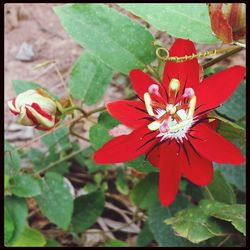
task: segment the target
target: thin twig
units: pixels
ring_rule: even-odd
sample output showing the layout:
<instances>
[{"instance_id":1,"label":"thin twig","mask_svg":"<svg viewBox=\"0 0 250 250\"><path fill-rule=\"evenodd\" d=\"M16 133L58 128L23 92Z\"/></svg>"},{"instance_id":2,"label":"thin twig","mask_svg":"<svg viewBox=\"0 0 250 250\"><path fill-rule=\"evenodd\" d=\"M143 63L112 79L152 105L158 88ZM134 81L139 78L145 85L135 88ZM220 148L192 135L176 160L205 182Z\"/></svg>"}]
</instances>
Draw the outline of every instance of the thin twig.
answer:
<instances>
[{"instance_id":1,"label":"thin twig","mask_svg":"<svg viewBox=\"0 0 250 250\"><path fill-rule=\"evenodd\" d=\"M81 151L82 153L82 149L78 149L80 150L75 151L68 155L54 162L53 162L46 167L38 171L33 174L35 176L39 176L45 172L56 166L60 163L67 160L80 153Z\"/></svg>"},{"instance_id":2,"label":"thin twig","mask_svg":"<svg viewBox=\"0 0 250 250\"><path fill-rule=\"evenodd\" d=\"M234 54L237 53L243 49L243 47L236 47L236 48L220 56L217 56L219 57L213 59L208 62L202 64L203 69L205 69L221 61Z\"/></svg>"},{"instance_id":3,"label":"thin twig","mask_svg":"<svg viewBox=\"0 0 250 250\"><path fill-rule=\"evenodd\" d=\"M227 235L218 245L218 247L224 246L223 245L226 241L230 239L231 235L231 234Z\"/></svg>"}]
</instances>

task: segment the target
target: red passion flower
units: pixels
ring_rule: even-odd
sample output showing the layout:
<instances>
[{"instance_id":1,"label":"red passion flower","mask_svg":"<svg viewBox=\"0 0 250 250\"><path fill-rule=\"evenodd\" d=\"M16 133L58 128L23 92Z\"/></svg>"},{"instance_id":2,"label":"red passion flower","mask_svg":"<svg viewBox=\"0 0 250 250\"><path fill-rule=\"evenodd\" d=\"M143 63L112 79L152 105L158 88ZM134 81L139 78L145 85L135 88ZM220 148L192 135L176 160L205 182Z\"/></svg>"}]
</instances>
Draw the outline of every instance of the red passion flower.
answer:
<instances>
[{"instance_id":1,"label":"red passion flower","mask_svg":"<svg viewBox=\"0 0 250 250\"><path fill-rule=\"evenodd\" d=\"M200 82L199 72L200 67L196 58L182 63L166 62L164 70L162 85L139 69L131 69L130 76L134 90L140 100L120 100L107 103L108 112L122 123L133 129L131 133L113 138L99 149L94 155L95 162L100 164L126 162L133 159L144 153L153 166L159 169L159 198L161 203L166 206L174 201L182 175L195 184L201 186L208 185L213 178L213 168L212 161L220 163L229 163L235 165L243 163L245 159L238 148L215 131L207 121L207 113L213 110L228 99L243 79L245 74L245 66L235 66L212 75ZM169 52L171 56L179 56L191 55L196 52L194 45L191 41L177 38Z\"/></svg>"}]
</instances>

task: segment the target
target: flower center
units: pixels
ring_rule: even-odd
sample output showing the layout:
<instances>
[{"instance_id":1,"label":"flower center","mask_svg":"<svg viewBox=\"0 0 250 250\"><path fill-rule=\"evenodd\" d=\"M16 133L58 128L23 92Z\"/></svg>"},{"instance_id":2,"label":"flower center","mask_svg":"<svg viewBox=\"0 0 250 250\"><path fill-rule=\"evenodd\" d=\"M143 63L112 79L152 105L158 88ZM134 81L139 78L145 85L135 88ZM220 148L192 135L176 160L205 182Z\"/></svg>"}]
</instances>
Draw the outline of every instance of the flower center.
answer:
<instances>
[{"instance_id":1,"label":"flower center","mask_svg":"<svg viewBox=\"0 0 250 250\"><path fill-rule=\"evenodd\" d=\"M196 98L193 88L186 88L183 93L181 97L177 98L179 94L180 84L179 80L175 79L172 79L169 84L169 88L167 94L167 103L161 100L164 100L159 92L159 85L153 84L148 88L148 92L144 93L144 100L147 112L151 116L155 118L155 121L154 121L148 125L148 128L153 131L155 130L159 130L157 137L162 137L161 140L171 139L175 139L178 141L183 142L183 138L187 139L186 134L187 132L194 122L194 116L193 118L196 102Z\"/></svg>"}]
</instances>

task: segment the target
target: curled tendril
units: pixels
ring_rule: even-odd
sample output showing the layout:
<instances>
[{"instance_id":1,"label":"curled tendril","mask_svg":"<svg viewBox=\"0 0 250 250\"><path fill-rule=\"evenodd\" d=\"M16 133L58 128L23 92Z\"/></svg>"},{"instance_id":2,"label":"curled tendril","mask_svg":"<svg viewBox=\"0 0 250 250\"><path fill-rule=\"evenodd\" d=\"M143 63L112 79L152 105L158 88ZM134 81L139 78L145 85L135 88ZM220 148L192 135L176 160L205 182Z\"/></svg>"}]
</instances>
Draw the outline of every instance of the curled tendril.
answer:
<instances>
[{"instance_id":1,"label":"curled tendril","mask_svg":"<svg viewBox=\"0 0 250 250\"><path fill-rule=\"evenodd\" d=\"M235 46L230 46L225 48L210 50L211 51L200 52L196 54L194 53L191 54L193 55L186 55L181 57L173 56L175 57L170 57L169 52L169 50L163 47L158 47L156 50L156 55L160 60L165 61L169 61L179 63L186 61L191 60L195 58L201 58L209 56L213 56L217 54L221 54L232 51L238 48L240 46L237 46L233 45Z\"/></svg>"}]
</instances>

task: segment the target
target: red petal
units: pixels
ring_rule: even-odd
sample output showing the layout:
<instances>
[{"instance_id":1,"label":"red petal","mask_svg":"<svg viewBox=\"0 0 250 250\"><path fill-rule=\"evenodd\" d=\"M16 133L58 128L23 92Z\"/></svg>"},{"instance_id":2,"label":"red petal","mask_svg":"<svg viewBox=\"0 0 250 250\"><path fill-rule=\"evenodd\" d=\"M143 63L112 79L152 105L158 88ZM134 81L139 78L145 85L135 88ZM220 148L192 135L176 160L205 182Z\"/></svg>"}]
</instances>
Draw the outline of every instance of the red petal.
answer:
<instances>
[{"instance_id":1,"label":"red petal","mask_svg":"<svg viewBox=\"0 0 250 250\"><path fill-rule=\"evenodd\" d=\"M181 165L182 171L185 177L195 184L201 186L208 185L212 179L213 175L213 166L211 161L209 161L198 154L188 142L185 142L184 147L186 148L188 156L188 161L186 155L183 149L180 151L180 154L178 158L179 164ZM192 143L191 139L192 139L190 136L190 143Z\"/></svg>"},{"instance_id":2,"label":"red petal","mask_svg":"<svg viewBox=\"0 0 250 250\"><path fill-rule=\"evenodd\" d=\"M224 17L222 12L221 9L220 10L216 10L212 13L210 15L211 25L212 29L218 38L222 40L222 41L226 43L230 43L233 42L233 37L232 28L228 22Z\"/></svg>"},{"instance_id":3,"label":"red petal","mask_svg":"<svg viewBox=\"0 0 250 250\"><path fill-rule=\"evenodd\" d=\"M145 116L145 118L149 118L150 117L145 109L145 105L143 102L139 101L134 101L121 100L117 101L114 101L107 104L106 106L110 114L117 119L122 123L128 126L133 128L137 128L149 123L147 119L143 119Z\"/></svg>"},{"instance_id":4,"label":"red petal","mask_svg":"<svg viewBox=\"0 0 250 250\"><path fill-rule=\"evenodd\" d=\"M33 125L39 125L39 123L36 118L32 113L27 106L25 106L26 112L27 115L30 120L33 120L31 121L35 124Z\"/></svg>"},{"instance_id":5,"label":"red petal","mask_svg":"<svg viewBox=\"0 0 250 250\"><path fill-rule=\"evenodd\" d=\"M41 108L39 105L39 104L36 103L32 103L31 107L35 109L37 113L38 113L44 117L45 118L51 121L53 120L53 117L49 114L47 113L43 110Z\"/></svg>"},{"instance_id":6,"label":"red petal","mask_svg":"<svg viewBox=\"0 0 250 250\"><path fill-rule=\"evenodd\" d=\"M214 131L204 124L200 124L193 126L193 131L189 133L197 139L192 138L192 144L199 153L208 160L213 161L220 163L230 163L236 165L244 163L245 160L244 157L240 151L235 145L228 141L218 133Z\"/></svg>"},{"instance_id":7,"label":"red petal","mask_svg":"<svg viewBox=\"0 0 250 250\"><path fill-rule=\"evenodd\" d=\"M245 74L245 67L241 66L234 66L230 68L219 72L212 75L208 77L195 89L195 93L197 97L196 107L200 107L196 110L196 114L208 109L214 108L218 106L227 100L233 93L240 83L244 78Z\"/></svg>"},{"instance_id":8,"label":"red petal","mask_svg":"<svg viewBox=\"0 0 250 250\"><path fill-rule=\"evenodd\" d=\"M180 92L181 94L185 84L186 82L186 87L192 87L198 84L199 82L200 70L199 65L197 59L193 59L181 63L177 63L168 61L165 65L163 77L163 85L167 91L168 89L169 81L173 78L179 79L181 87L180 88ZM171 48L169 52L170 57L171 56L176 56L181 57L187 55L187 56L191 55L196 52L193 42L188 40L178 38L175 42Z\"/></svg>"},{"instance_id":9,"label":"red petal","mask_svg":"<svg viewBox=\"0 0 250 250\"><path fill-rule=\"evenodd\" d=\"M179 184L181 177L181 168L177 160L177 155L178 149L177 145L175 141L174 140L171 144L163 143L160 147L160 159L159 163L160 167L159 180L159 195L160 201L162 205L167 206L171 204L174 200L177 193Z\"/></svg>"},{"instance_id":10,"label":"red petal","mask_svg":"<svg viewBox=\"0 0 250 250\"><path fill-rule=\"evenodd\" d=\"M112 139L101 147L94 155L94 159L96 163L116 163L128 161L133 159L146 152L159 140L155 135L159 132L154 132L150 131L147 127L142 127L135 130L128 135L124 135L116 137Z\"/></svg>"},{"instance_id":11,"label":"red petal","mask_svg":"<svg viewBox=\"0 0 250 250\"><path fill-rule=\"evenodd\" d=\"M154 167L159 168L160 152L159 147L157 147L152 150L153 151L148 152L147 158L148 160Z\"/></svg>"},{"instance_id":12,"label":"red petal","mask_svg":"<svg viewBox=\"0 0 250 250\"><path fill-rule=\"evenodd\" d=\"M19 113L15 111L10 108L9 109L11 112L12 113L15 115L18 115Z\"/></svg>"},{"instance_id":13,"label":"red petal","mask_svg":"<svg viewBox=\"0 0 250 250\"><path fill-rule=\"evenodd\" d=\"M143 70L138 69L134 69L130 71L130 77L134 90L140 99L141 98L143 101L144 97L144 93L149 91L148 90L149 86L153 84L157 84L159 87L160 94L162 88L157 82L157 81L152 78L147 74L142 71ZM162 94L164 93L162 90Z\"/></svg>"}]
</instances>

